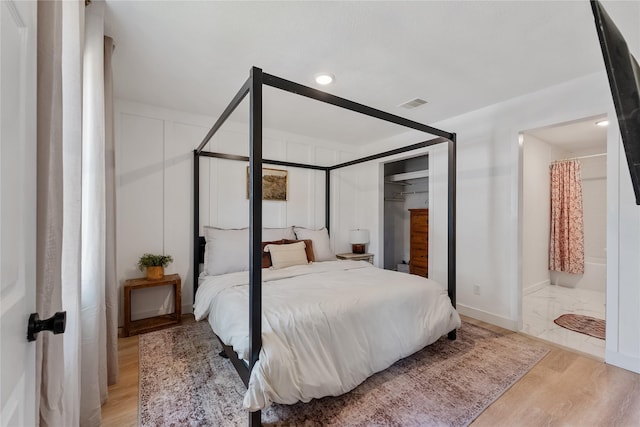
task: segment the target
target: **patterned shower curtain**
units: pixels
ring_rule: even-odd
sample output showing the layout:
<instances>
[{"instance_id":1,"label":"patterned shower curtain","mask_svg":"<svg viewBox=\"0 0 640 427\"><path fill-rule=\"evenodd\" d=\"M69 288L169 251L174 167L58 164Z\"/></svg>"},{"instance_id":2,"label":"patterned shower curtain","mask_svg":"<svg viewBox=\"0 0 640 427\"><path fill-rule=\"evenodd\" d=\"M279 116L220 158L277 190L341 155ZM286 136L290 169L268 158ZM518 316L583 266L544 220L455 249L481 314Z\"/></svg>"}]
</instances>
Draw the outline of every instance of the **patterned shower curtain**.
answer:
<instances>
[{"instance_id":1,"label":"patterned shower curtain","mask_svg":"<svg viewBox=\"0 0 640 427\"><path fill-rule=\"evenodd\" d=\"M550 165L551 183L551 226L549 258L549 270L578 274L584 273L584 242L582 188L581 183L581 166L579 160L554 162Z\"/></svg>"}]
</instances>

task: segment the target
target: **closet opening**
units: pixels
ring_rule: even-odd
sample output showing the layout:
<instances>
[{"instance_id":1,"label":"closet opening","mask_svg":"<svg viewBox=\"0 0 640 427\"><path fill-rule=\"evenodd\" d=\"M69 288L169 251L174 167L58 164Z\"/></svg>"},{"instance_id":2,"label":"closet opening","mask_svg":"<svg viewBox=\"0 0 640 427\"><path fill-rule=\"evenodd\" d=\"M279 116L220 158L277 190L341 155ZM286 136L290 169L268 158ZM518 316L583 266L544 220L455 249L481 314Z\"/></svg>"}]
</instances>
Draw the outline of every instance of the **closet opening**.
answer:
<instances>
[{"instance_id":1,"label":"closet opening","mask_svg":"<svg viewBox=\"0 0 640 427\"><path fill-rule=\"evenodd\" d=\"M604 328L606 281L606 245L607 127L596 124L607 118L603 115L527 131L521 134L522 171L521 190L522 203L521 242L522 332L603 359L605 352Z\"/></svg>"},{"instance_id":2,"label":"closet opening","mask_svg":"<svg viewBox=\"0 0 640 427\"><path fill-rule=\"evenodd\" d=\"M428 220L429 198L429 156L424 154L419 156L391 162L384 164L384 268L428 277Z\"/></svg>"}]
</instances>

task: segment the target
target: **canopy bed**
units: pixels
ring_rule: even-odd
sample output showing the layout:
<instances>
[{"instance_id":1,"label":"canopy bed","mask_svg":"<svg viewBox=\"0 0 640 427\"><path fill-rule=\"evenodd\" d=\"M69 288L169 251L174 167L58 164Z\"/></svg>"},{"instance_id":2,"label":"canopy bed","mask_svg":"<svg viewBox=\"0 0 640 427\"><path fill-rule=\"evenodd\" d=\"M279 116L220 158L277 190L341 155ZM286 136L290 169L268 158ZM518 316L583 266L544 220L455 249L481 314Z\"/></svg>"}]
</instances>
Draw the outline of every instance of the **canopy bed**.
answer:
<instances>
[{"instance_id":1,"label":"canopy bed","mask_svg":"<svg viewBox=\"0 0 640 427\"><path fill-rule=\"evenodd\" d=\"M397 331L407 329L402 323L423 323L422 329L411 336L387 345L378 358L359 362L370 366L363 375L369 375L418 350L445 334L454 339L459 318L454 309L456 298L456 135L265 73L260 68L252 67L249 77L194 152L194 251L193 270L194 294L203 299L194 305L197 318L209 315L211 324L225 351L248 389L244 406L249 408L249 426L260 425L261 408L273 401L285 403L348 391L364 380L360 377L345 380L344 368L330 363L327 369L340 378L340 385L330 385L320 394L315 390L301 390L298 395L283 396L284 391L269 393L272 384L262 384L262 388L254 384L267 382L265 370L278 371L281 376L294 376L287 366L260 366L260 355L265 359L273 352L271 359L282 359L282 353L291 352L287 345L273 346L267 351L263 349L264 330L275 331L282 316L286 317L311 300L318 305L324 305L323 295L339 292L342 301L352 294L361 306L359 314L385 309L393 304L372 291L378 276L382 282L393 280L385 275L403 275L403 286L393 293L402 294L396 302L401 307L394 312L393 319L414 301L430 300L435 305L428 310L420 304L403 320L399 318ZM325 225L327 237L330 229L331 173L338 169L442 143L448 144L448 283L446 292L435 285L428 279L378 269L363 261L329 261L274 270L263 270L263 248L274 231L262 228L262 164L319 170L325 173ZM436 138L331 166L322 166L267 159L262 158L262 93L264 84L269 86L429 134ZM250 214L248 230L237 230L248 242L249 259L247 268L212 272L211 253L205 258L205 240L200 234L200 157L208 157L249 162L249 200ZM204 151L206 145L248 94L250 98L250 136L249 157ZM365 346L352 345L368 332L345 330L340 334L333 333L338 325L344 325L353 313L345 315L344 305L337 308L331 307L326 311L339 313L335 324L328 318L324 335L341 336L332 347L348 351L365 352ZM288 287L291 283L298 289L304 285L303 300L288 301L287 314L273 313L268 304L286 299L281 295L291 295ZM329 314L309 313L299 324L313 322L318 318L327 319ZM309 335L279 338L288 342L295 339L309 342ZM299 348L293 358L304 360L315 357L299 353L305 349ZM234 324L239 327L240 341L225 331L234 329ZM282 230L286 234L273 237L281 242L289 242L288 230ZM358 317L357 323L376 323L374 318ZM214 299L224 292L236 295L221 301ZM209 277L199 278L200 266L205 261L205 275L211 273ZM323 333L314 327L313 335L321 342ZM439 312L443 320L433 322L434 312ZM221 233L211 226L204 233ZM339 291L329 286L331 282L339 283ZM247 292L249 307L238 307L232 303L246 305ZM351 365L347 371L359 371L358 366ZM296 243L308 249L311 243ZM304 388L304 380L295 387ZM327 360L341 357L329 355ZM363 292L365 282L369 287ZM263 310L263 294L266 303ZM327 350L321 343L322 352Z\"/></svg>"}]
</instances>

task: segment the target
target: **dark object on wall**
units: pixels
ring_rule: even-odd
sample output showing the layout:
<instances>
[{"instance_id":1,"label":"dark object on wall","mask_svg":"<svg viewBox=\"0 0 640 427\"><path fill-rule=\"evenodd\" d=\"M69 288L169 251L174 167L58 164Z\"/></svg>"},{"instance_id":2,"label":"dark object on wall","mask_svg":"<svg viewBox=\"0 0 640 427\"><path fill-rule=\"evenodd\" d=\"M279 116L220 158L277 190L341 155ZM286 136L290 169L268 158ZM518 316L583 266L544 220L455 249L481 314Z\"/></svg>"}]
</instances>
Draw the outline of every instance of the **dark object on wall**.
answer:
<instances>
[{"instance_id":1,"label":"dark object on wall","mask_svg":"<svg viewBox=\"0 0 640 427\"><path fill-rule=\"evenodd\" d=\"M630 51L624 38L601 4L596 0L592 0L591 4L600 43L619 125L637 205L640 205L640 67Z\"/></svg>"}]
</instances>

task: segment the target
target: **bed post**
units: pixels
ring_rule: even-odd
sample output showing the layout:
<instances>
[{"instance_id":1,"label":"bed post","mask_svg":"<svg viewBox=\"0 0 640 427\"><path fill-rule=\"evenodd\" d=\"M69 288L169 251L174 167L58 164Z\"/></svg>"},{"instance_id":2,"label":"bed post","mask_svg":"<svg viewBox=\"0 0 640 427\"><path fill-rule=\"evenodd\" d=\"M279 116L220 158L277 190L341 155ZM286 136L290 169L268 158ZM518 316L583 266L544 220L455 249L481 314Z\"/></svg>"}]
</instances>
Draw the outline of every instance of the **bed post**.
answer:
<instances>
[{"instance_id":1,"label":"bed post","mask_svg":"<svg viewBox=\"0 0 640 427\"><path fill-rule=\"evenodd\" d=\"M251 71L250 108L250 147L249 151L250 163L250 227L249 231L250 249L249 266L250 270L249 295L249 332L250 338L249 351L250 355L249 366L249 372L251 372L259 358L261 348L262 278L262 245L262 139L262 94L263 74L260 68L252 67ZM261 425L261 411L249 412L249 427L256 427Z\"/></svg>"},{"instance_id":2,"label":"bed post","mask_svg":"<svg viewBox=\"0 0 640 427\"><path fill-rule=\"evenodd\" d=\"M193 221L193 266L192 264L193 272L193 299L195 303L195 295L198 287L199 265L200 254L199 235L199 167L200 157L198 151L194 149L194 165L193 169L194 173L193 177L194 181L193 187L194 191L194 203L193 210L194 208Z\"/></svg>"},{"instance_id":3,"label":"bed post","mask_svg":"<svg viewBox=\"0 0 640 427\"><path fill-rule=\"evenodd\" d=\"M454 132L448 144L448 238L448 292L452 305L456 308L456 172L456 158L457 154L456 145L456 135ZM452 340L456 340L456 329L448 333L448 338Z\"/></svg>"},{"instance_id":4,"label":"bed post","mask_svg":"<svg viewBox=\"0 0 640 427\"><path fill-rule=\"evenodd\" d=\"M325 171L325 227L330 235L330 212L331 214L330 205L330 187L331 183L330 181L331 169L327 168Z\"/></svg>"},{"instance_id":5,"label":"bed post","mask_svg":"<svg viewBox=\"0 0 640 427\"><path fill-rule=\"evenodd\" d=\"M448 141L449 166L448 171L448 294L455 308L456 300L456 135L311 88L265 73L260 68L252 67L249 77L194 152L194 213L193 217L194 247L193 277L195 291L198 283L200 250L199 227L199 164L201 156L249 162L249 189L250 209L249 238L250 242L249 267L249 365L240 360L231 348L222 343L225 350L235 357L234 365L247 388L251 372L258 360L262 345L261 337L262 291L262 166L264 162L279 165L312 169L325 171L325 224L328 231L330 226L331 171L341 168L437 144ZM262 131L262 88L264 84L382 120L437 136L437 138L331 166L321 166L262 159L263 138ZM207 152L203 151L204 147L237 107L247 94L250 94L250 144L248 157L228 154ZM249 412L249 427L261 426L261 411ZM456 330L449 332L449 339L456 339Z\"/></svg>"}]
</instances>

